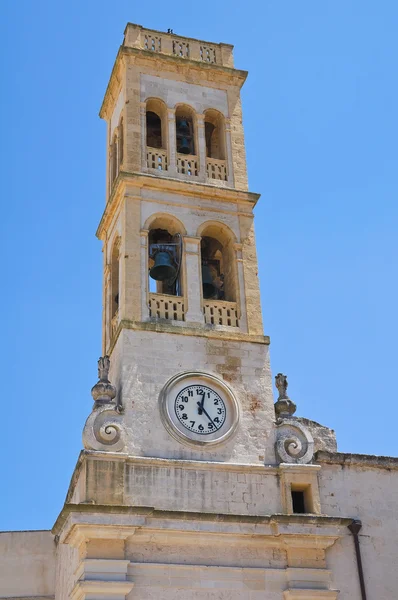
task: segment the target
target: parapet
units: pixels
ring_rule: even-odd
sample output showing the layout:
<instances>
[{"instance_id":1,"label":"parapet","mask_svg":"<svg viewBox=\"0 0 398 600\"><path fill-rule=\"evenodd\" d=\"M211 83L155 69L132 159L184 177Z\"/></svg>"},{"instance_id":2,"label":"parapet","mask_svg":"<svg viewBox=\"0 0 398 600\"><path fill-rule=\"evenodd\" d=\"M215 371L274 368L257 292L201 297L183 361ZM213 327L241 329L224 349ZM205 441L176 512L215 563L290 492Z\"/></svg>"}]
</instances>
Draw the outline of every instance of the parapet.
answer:
<instances>
[{"instance_id":1,"label":"parapet","mask_svg":"<svg viewBox=\"0 0 398 600\"><path fill-rule=\"evenodd\" d=\"M233 46L228 44L207 42L174 34L171 29L168 33L144 28L140 25L128 23L125 29L123 46L171 56L177 58L184 59L231 68L234 68L233 55Z\"/></svg>"}]
</instances>

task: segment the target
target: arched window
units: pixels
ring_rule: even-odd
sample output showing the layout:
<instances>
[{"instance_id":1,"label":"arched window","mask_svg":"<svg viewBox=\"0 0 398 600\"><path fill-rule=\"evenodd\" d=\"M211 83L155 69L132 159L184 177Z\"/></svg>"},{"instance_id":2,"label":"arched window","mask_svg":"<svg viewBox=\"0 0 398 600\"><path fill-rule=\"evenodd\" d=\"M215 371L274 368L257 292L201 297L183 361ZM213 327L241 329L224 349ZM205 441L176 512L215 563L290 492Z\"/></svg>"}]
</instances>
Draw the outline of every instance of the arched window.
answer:
<instances>
[{"instance_id":1,"label":"arched window","mask_svg":"<svg viewBox=\"0 0 398 600\"><path fill-rule=\"evenodd\" d=\"M147 167L152 169L163 170L167 170L168 166L167 145L167 109L165 104L160 99L148 99L146 105L146 136L147 158Z\"/></svg>"},{"instance_id":2,"label":"arched window","mask_svg":"<svg viewBox=\"0 0 398 600\"><path fill-rule=\"evenodd\" d=\"M162 137L162 123L161 119L158 114L152 111L146 111L146 124L147 140L146 142L148 147L157 148L163 148Z\"/></svg>"},{"instance_id":3,"label":"arched window","mask_svg":"<svg viewBox=\"0 0 398 600\"><path fill-rule=\"evenodd\" d=\"M178 154L191 155L196 155L195 124L194 113L193 109L187 106L177 106L175 117L176 125L176 148Z\"/></svg>"},{"instance_id":4,"label":"arched window","mask_svg":"<svg viewBox=\"0 0 398 600\"><path fill-rule=\"evenodd\" d=\"M111 283L110 281L111 289L111 297L110 301L111 305L111 321L118 314L119 306L119 256L120 238L118 237L114 242L112 249L111 260Z\"/></svg>"},{"instance_id":5,"label":"arched window","mask_svg":"<svg viewBox=\"0 0 398 600\"><path fill-rule=\"evenodd\" d=\"M120 170L120 168L123 162L124 154L124 126L123 117L120 118L118 129L118 170Z\"/></svg>"},{"instance_id":6,"label":"arched window","mask_svg":"<svg viewBox=\"0 0 398 600\"><path fill-rule=\"evenodd\" d=\"M206 157L225 161L226 158L225 145L225 128L223 115L220 112L210 109L205 112L205 122Z\"/></svg>"},{"instance_id":7,"label":"arched window","mask_svg":"<svg viewBox=\"0 0 398 600\"><path fill-rule=\"evenodd\" d=\"M117 176L118 172L118 161L117 154L118 156L117 147L117 133L115 132L113 136L112 141L110 148L110 157L109 170L110 188L111 188Z\"/></svg>"},{"instance_id":8,"label":"arched window","mask_svg":"<svg viewBox=\"0 0 398 600\"><path fill-rule=\"evenodd\" d=\"M235 302L237 294L237 276L235 260L235 253L233 245L233 235L225 228L222 225L210 224L201 231L201 255L202 277L203 299L223 300L230 302Z\"/></svg>"},{"instance_id":9,"label":"arched window","mask_svg":"<svg viewBox=\"0 0 398 600\"><path fill-rule=\"evenodd\" d=\"M182 277L181 266L182 258L181 254L182 244L181 244L183 229L180 223L175 219L167 215L162 215L154 218L149 227L148 243L149 263L149 293L153 293L182 296Z\"/></svg>"}]
</instances>

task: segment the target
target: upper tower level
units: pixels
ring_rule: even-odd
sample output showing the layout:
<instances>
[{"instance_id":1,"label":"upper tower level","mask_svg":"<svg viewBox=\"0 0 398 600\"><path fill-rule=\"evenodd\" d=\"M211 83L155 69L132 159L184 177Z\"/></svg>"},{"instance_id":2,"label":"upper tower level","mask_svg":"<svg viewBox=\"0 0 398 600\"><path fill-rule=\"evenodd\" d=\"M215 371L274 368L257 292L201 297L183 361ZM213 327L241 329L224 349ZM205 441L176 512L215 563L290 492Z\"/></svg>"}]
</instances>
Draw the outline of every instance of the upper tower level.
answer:
<instances>
[{"instance_id":1,"label":"upper tower level","mask_svg":"<svg viewBox=\"0 0 398 600\"><path fill-rule=\"evenodd\" d=\"M240 98L240 90L248 73L234 69L232 46L227 44L216 44L147 29L129 22L125 30L123 43L119 50L101 109L100 116L108 122L107 199L112 195L119 172L140 173L247 191L247 178Z\"/></svg>"},{"instance_id":2,"label":"upper tower level","mask_svg":"<svg viewBox=\"0 0 398 600\"><path fill-rule=\"evenodd\" d=\"M247 73L233 68L232 45L215 44L146 29L128 23L99 114L107 121L107 202L97 233L104 244L103 345L104 353L112 353L117 346L121 331L131 329L165 331L203 337L263 339L253 219L253 210L259 195L248 192L240 95Z\"/></svg>"}]
</instances>

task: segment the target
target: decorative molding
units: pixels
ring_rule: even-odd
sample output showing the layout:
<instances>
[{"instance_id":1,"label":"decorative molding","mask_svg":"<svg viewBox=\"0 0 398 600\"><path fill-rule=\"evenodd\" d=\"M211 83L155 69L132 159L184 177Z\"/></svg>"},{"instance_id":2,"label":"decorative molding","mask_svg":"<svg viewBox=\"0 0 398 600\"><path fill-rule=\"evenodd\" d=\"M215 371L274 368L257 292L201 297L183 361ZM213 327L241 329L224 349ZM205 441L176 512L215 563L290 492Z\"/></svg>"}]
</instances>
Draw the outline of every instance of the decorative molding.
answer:
<instances>
[{"instance_id":1,"label":"decorative molding","mask_svg":"<svg viewBox=\"0 0 398 600\"><path fill-rule=\"evenodd\" d=\"M314 440L309 430L299 422L288 419L282 419L277 422L276 440L275 447L277 457L280 462L286 463L307 464L313 459L314 449Z\"/></svg>"},{"instance_id":2,"label":"decorative molding","mask_svg":"<svg viewBox=\"0 0 398 600\"><path fill-rule=\"evenodd\" d=\"M110 357L106 355L98 360L98 376L99 380L93 387L91 391L95 403L93 409L86 422L83 431L83 444L86 449L120 451L124 449L125 445L125 432L121 415L122 411L122 407L114 402L116 395L116 388L110 382L108 378L110 366Z\"/></svg>"}]
</instances>

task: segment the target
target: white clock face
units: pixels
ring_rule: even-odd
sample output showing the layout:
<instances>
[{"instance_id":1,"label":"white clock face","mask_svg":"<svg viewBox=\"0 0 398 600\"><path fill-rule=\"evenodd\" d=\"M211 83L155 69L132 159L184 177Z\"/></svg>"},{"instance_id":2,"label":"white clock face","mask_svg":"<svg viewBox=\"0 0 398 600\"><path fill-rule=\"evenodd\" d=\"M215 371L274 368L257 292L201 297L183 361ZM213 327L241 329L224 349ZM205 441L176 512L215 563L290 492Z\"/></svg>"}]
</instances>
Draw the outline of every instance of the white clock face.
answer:
<instances>
[{"instance_id":1,"label":"white clock face","mask_svg":"<svg viewBox=\"0 0 398 600\"><path fill-rule=\"evenodd\" d=\"M239 407L232 391L224 382L213 375L199 372L187 372L176 375L166 383L159 397L159 405L162 421L169 434L181 443L193 446L211 447L224 442L235 432L239 421Z\"/></svg>"},{"instance_id":2,"label":"white clock face","mask_svg":"<svg viewBox=\"0 0 398 600\"><path fill-rule=\"evenodd\" d=\"M175 402L175 413L180 423L187 429L200 435L209 435L219 430L224 424L226 417L226 406L220 395L213 389L207 386L195 384L186 387L178 393Z\"/></svg>"}]
</instances>

